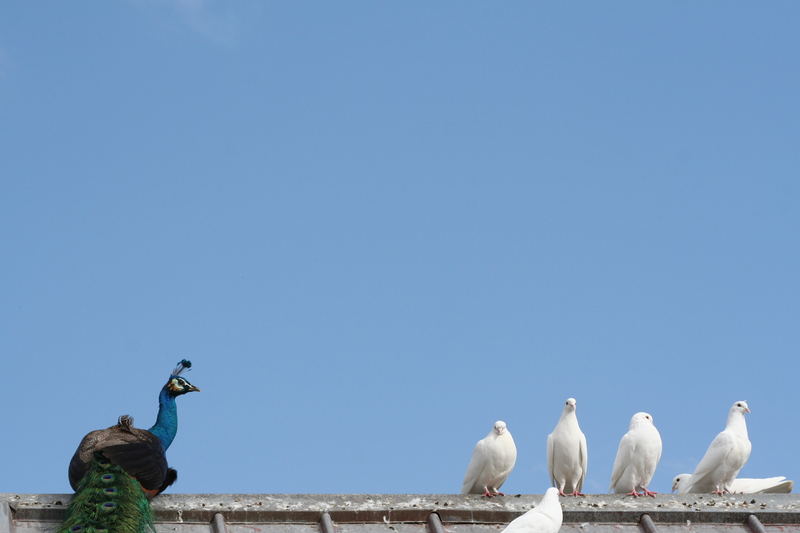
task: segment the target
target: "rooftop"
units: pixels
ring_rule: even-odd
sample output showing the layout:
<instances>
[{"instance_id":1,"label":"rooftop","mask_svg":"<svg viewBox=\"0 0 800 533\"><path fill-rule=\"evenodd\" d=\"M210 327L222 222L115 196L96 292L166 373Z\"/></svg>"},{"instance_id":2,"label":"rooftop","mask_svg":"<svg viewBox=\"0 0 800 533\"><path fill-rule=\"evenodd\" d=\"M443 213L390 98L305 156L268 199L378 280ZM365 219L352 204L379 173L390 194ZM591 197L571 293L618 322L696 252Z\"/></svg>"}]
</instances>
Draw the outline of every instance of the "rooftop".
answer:
<instances>
[{"instance_id":1,"label":"rooftop","mask_svg":"<svg viewBox=\"0 0 800 533\"><path fill-rule=\"evenodd\" d=\"M541 499L540 495L509 495L488 500L480 496L412 494L408 495L206 494L162 494L153 501L158 533L425 533L497 533L515 517L532 508ZM564 517L563 533L800 533L800 495L790 494L739 495L721 496L709 495L660 495L655 498L634 498L611 495L592 495L582 498L562 498ZM26 494L0 493L0 533L28 533L51 532L61 520L71 494Z\"/></svg>"}]
</instances>

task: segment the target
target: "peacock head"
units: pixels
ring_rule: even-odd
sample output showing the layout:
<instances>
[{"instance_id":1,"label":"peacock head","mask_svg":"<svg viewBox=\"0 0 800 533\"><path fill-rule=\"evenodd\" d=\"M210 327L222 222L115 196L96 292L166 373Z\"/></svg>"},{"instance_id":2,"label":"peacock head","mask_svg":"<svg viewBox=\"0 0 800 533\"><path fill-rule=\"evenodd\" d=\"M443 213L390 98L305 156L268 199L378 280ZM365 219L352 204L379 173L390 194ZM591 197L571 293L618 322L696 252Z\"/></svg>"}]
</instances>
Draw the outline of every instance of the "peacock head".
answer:
<instances>
[{"instance_id":1,"label":"peacock head","mask_svg":"<svg viewBox=\"0 0 800 533\"><path fill-rule=\"evenodd\" d=\"M200 391L199 388L191 384L188 380L181 376L181 373L191 369L191 361L184 359L179 362L177 366L170 376L168 381L164 387L170 396L179 396L194 391Z\"/></svg>"}]
</instances>

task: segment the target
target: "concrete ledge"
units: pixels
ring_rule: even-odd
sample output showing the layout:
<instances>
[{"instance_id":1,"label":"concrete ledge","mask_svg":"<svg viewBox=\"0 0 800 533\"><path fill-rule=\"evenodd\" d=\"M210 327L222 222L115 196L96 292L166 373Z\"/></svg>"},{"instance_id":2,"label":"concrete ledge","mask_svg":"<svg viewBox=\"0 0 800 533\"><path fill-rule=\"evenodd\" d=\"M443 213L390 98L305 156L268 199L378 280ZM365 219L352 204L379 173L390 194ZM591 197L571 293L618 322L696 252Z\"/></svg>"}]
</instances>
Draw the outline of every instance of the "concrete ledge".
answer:
<instances>
[{"instance_id":1,"label":"concrete ledge","mask_svg":"<svg viewBox=\"0 0 800 533\"><path fill-rule=\"evenodd\" d=\"M158 522L210 523L218 512L230 523L320 523L322 513L328 512L334 523L369 523L390 521L394 523L426 523L431 512L436 512L445 524L503 524L535 506L542 495L511 495L490 499L475 495L429 494L354 495L264 494L165 494L157 497L152 503ZM710 495L660 495L655 498L634 498L614 495L592 495L582 498L562 498L565 523L593 523L638 524L643 514L648 514L655 523L685 524L688 520L694 523L743 523L754 513L763 524L800 524L800 495L778 494L741 495L720 496ZM0 504L7 501L14 521L61 521L71 494L24 494L0 493Z\"/></svg>"}]
</instances>

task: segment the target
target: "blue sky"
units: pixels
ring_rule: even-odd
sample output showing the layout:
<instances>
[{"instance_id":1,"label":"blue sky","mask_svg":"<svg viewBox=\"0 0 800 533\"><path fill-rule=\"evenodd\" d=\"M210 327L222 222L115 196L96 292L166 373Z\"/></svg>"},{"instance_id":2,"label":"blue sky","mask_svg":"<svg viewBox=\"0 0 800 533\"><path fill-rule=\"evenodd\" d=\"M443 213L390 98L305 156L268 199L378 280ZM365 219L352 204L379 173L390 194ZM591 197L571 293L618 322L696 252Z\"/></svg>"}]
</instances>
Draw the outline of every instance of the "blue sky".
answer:
<instances>
[{"instance_id":1,"label":"blue sky","mask_svg":"<svg viewBox=\"0 0 800 533\"><path fill-rule=\"evenodd\" d=\"M634 411L652 412L665 444L652 489L667 492L673 474L692 470L736 400L748 400L753 453L741 476L800 476L796 401L800 254L798 236L799 6L796 2L542 3L515 1L384 2L96 0L77 3L11 1L0 6L0 351L3 357L0 392L6 426L0 492L67 492L66 465L82 435L128 413L144 428L155 419L157 393L179 358L195 362L189 377L203 391L180 399L180 431L167 456L181 476L172 492L457 492L474 444L498 418L506 420L520 450L517 465L504 489L511 493L541 493L548 486L544 447L566 397L574 396L589 448L588 492L605 492L617 445Z\"/></svg>"}]
</instances>

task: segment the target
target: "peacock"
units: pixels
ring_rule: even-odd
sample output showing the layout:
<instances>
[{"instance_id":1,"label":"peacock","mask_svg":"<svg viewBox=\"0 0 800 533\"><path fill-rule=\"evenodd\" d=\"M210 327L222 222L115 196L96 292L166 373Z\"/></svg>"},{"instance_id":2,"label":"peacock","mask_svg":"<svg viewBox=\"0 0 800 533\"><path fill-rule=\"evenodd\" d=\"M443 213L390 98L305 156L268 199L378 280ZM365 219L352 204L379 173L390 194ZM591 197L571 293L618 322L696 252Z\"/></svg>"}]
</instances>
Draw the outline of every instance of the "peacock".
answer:
<instances>
[{"instance_id":1,"label":"peacock","mask_svg":"<svg viewBox=\"0 0 800 533\"><path fill-rule=\"evenodd\" d=\"M92 431L83 438L73 456L69 466L69 481L76 493L67 509L67 516L58 533L142 533L155 531L149 500L164 490L177 479L177 471L168 467L165 453L174 439L177 431L177 418L176 397L199 389L180 375L191 367L191 362L184 359L179 362L160 392L158 414L155 424L147 430L133 428L133 419L126 415L119 417L117 424L106 429Z\"/></svg>"}]
</instances>

